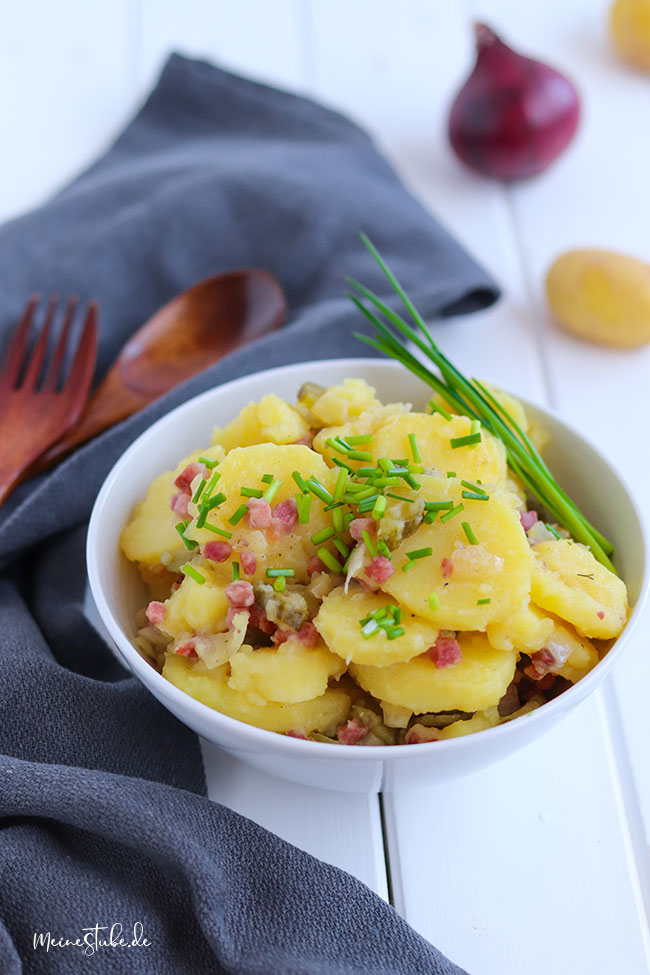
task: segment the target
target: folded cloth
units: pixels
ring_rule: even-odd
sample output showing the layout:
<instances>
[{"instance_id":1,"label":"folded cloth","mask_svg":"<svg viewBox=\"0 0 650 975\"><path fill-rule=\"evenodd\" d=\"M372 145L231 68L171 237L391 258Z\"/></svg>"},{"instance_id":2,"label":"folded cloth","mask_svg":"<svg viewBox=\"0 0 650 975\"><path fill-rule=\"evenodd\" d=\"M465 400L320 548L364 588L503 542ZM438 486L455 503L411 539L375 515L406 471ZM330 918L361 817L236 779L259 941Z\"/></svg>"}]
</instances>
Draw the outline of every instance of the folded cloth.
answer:
<instances>
[{"instance_id":1,"label":"folded cloth","mask_svg":"<svg viewBox=\"0 0 650 975\"><path fill-rule=\"evenodd\" d=\"M35 291L97 297L101 307L99 371L104 372L130 334L164 301L204 276L243 265L270 268L289 294L289 321L283 330L224 360L77 452L48 475L21 488L0 513L0 972L79 973L88 962L80 947L34 947L34 934L83 940L82 930L119 921L130 939L136 921L149 945L97 950L92 970L106 972L360 975L461 972L360 882L302 852L207 797L198 739L158 704L121 666L83 614L86 522L99 487L110 467L136 435L173 406L212 386L268 366L368 352L350 334L357 315L341 295L347 273L386 293L381 276L357 240L359 228L370 233L428 318L484 307L497 297L493 283L406 191L365 134L345 118L309 100L250 82L198 61L172 56L147 103L107 154L44 207L0 229L0 346L4 346L27 295Z\"/></svg>"}]
</instances>

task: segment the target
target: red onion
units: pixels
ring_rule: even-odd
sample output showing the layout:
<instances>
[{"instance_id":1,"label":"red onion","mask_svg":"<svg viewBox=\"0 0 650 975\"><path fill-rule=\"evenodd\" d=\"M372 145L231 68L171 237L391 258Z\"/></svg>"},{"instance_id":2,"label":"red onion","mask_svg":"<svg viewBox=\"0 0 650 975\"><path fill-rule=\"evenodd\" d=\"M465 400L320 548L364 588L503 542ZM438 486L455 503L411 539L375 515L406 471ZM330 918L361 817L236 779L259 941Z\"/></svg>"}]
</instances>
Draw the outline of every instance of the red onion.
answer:
<instances>
[{"instance_id":1,"label":"red onion","mask_svg":"<svg viewBox=\"0 0 650 975\"><path fill-rule=\"evenodd\" d=\"M456 153L469 167L484 175L504 180L523 179L543 172L572 140L578 124L580 111L578 95L572 83L563 75L543 63L522 56L511 49L486 25L479 23L475 25L477 58L473 71L459 92L452 106L449 119L449 138Z\"/></svg>"}]
</instances>

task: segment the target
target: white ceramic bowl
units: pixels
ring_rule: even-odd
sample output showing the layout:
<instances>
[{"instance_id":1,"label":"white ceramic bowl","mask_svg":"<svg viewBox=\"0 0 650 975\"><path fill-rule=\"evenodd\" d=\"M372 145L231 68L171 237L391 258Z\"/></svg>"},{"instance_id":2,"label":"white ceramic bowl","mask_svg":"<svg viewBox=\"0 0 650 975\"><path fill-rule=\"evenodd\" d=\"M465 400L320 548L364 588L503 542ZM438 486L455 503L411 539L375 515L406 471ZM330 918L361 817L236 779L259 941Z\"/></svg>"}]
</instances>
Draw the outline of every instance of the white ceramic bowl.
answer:
<instances>
[{"instance_id":1,"label":"white ceramic bowl","mask_svg":"<svg viewBox=\"0 0 650 975\"><path fill-rule=\"evenodd\" d=\"M633 613L621 637L594 670L569 690L533 713L492 729L464 737L414 746L345 747L296 739L249 726L198 703L165 679L132 647L135 614L148 599L136 568L118 551L118 537L136 501L143 496L155 475L174 467L184 454L209 442L214 424L225 425L245 404L271 391L291 399L305 379L329 386L347 376L360 376L375 386L382 401L407 401L422 409L431 392L398 364L383 360L353 359L312 362L276 368L237 380L193 398L155 423L132 444L109 474L99 494L89 524L87 556L91 590L100 615L126 665L168 710L199 734L249 764L286 779L313 786L355 792L383 791L448 780L499 760L540 736L595 690L614 665L632 637L648 587L647 547L642 519L628 489L600 452L555 414L529 405L530 414L541 420L551 437L544 455L556 477L600 530L616 544L615 564L628 586Z\"/></svg>"}]
</instances>

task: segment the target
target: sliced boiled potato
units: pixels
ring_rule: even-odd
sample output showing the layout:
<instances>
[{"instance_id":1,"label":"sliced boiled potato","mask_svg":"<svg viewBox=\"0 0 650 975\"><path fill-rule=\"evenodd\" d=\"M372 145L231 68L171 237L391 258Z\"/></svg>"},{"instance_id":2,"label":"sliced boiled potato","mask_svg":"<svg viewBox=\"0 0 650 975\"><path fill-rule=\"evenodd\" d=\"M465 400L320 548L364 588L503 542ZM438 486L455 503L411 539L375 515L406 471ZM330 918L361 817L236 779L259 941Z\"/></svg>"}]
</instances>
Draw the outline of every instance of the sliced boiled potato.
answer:
<instances>
[{"instance_id":1,"label":"sliced boiled potato","mask_svg":"<svg viewBox=\"0 0 650 975\"><path fill-rule=\"evenodd\" d=\"M398 414L407 412L409 408L408 404L397 403L384 406L375 406L364 411L360 416L339 425L325 427L316 434L313 441L313 448L324 456L328 463L332 463L332 457L344 458L340 451L336 451L328 444L326 440L338 437L345 439L349 436L355 436L373 434L382 426ZM372 443L358 446L360 450L372 450Z\"/></svg>"},{"instance_id":2,"label":"sliced boiled potato","mask_svg":"<svg viewBox=\"0 0 650 975\"><path fill-rule=\"evenodd\" d=\"M220 444L228 451L236 447L244 447L267 442L280 445L296 443L309 434L309 426L297 410L284 400L274 394L267 394L258 402L252 402L242 409L238 417L224 428L215 428L213 436L213 444Z\"/></svg>"},{"instance_id":3,"label":"sliced boiled potato","mask_svg":"<svg viewBox=\"0 0 650 975\"><path fill-rule=\"evenodd\" d=\"M361 686L376 698L408 709L417 714L453 710L470 711L483 710L496 705L504 694L514 675L517 656L516 652L499 651L492 648L482 633L458 633L457 638L461 648L462 658L459 664L439 669L426 653L407 662L383 667L374 667L356 664L350 664L350 673Z\"/></svg>"},{"instance_id":4,"label":"sliced boiled potato","mask_svg":"<svg viewBox=\"0 0 650 975\"><path fill-rule=\"evenodd\" d=\"M224 665L208 673L203 665L174 654L168 654L163 669L163 676L180 689L205 705L243 722L271 731L285 733L291 731L306 735L318 731L328 736L335 736L337 727L347 720L351 703L349 695L337 689L329 689L315 699L292 704L271 703L267 704L254 704L248 701L245 696L228 686L229 664Z\"/></svg>"},{"instance_id":5,"label":"sliced boiled potato","mask_svg":"<svg viewBox=\"0 0 650 975\"><path fill-rule=\"evenodd\" d=\"M491 646L496 649L509 651L514 649L527 654L536 652L546 645L551 636L554 626L554 620L532 604L528 603L518 609L505 620L487 625L487 636Z\"/></svg>"},{"instance_id":6,"label":"sliced boiled potato","mask_svg":"<svg viewBox=\"0 0 650 975\"><path fill-rule=\"evenodd\" d=\"M469 435L471 431L471 421L465 416L452 416L451 420L447 420L440 414L409 413L394 417L378 429L367 449L371 449L374 458L385 457L396 459L412 458L408 434L413 433L416 437L422 463L425 468L431 468L443 474L453 470L460 478L475 482L478 478L485 484L505 485L507 469L505 450L502 442L483 429L481 442L477 445L453 448L450 440Z\"/></svg>"},{"instance_id":7,"label":"sliced boiled potato","mask_svg":"<svg viewBox=\"0 0 650 975\"><path fill-rule=\"evenodd\" d=\"M244 695L251 701L259 703L260 698L267 702L293 703L307 701L318 697L326 691L329 677L339 678L345 670L345 664L322 643L314 647L307 647L296 638L291 637L278 647L261 648L254 650L247 646L242 647L230 660L231 671L228 686Z\"/></svg>"},{"instance_id":8,"label":"sliced boiled potato","mask_svg":"<svg viewBox=\"0 0 650 975\"><path fill-rule=\"evenodd\" d=\"M358 417L365 412L381 405L375 394L375 390L362 379L353 379L347 378L340 384L329 387L311 403L310 408L311 415L321 427L339 425L344 424Z\"/></svg>"},{"instance_id":9,"label":"sliced boiled potato","mask_svg":"<svg viewBox=\"0 0 650 975\"><path fill-rule=\"evenodd\" d=\"M177 491L173 481L188 465L198 460L198 456L207 456L220 462L225 455L221 446L193 452L181 461L173 471L166 471L153 480L144 499L139 502L131 518L123 530L120 539L120 545L124 553L129 560L151 565L160 563L163 553L169 553L171 562L178 562L183 558L187 551L175 527L180 519L170 508L170 500Z\"/></svg>"},{"instance_id":10,"label":"sliced boiled potato","mask_svg":"<svg viewBox=\"0 0 650 975\"><path fill-rule=\"evenodd\" d=\"M560 659L565 662L557 669L552 670L573 683L585 676L599 661L598 652L589 639L578 634L574 628L557 620L553 620L553 630L545 646Z\"/></svg>"},{"instance_id":11,"label":"sliced boiled potato","mask_svg":"<svg viewBox=\"0 0 650 975\"><path fill-rule=\"evenodd\" d=\"M392 560L396 571L382 588L415 614L433 622L439 629L462 630L484 630L491 623L505 620L526 602L530 593L532 554L519 519L516 498L508 492L491 488L488 502L462 499L463 488L458 479L420 476L422 496L428 501L446 501L464 504L464 510L443 523L439 515L432 525L423 524L394 550ZM432 556L416 560L413 568L405 572L402 567L409 562L407 552L432 548ZM463 528L463 521L470 525L479 544L470 544ZM433 592L438 599L433 607L428 598Z\"/></svg>"},{"instance_id":12,"label":"sliced boiled potato","mask_svg":"<svg viewBox=\"0 0 650 975\"><path fill-rule=\"evenodd\" d=\"M367 640L362 636L360 621L373 612L391 603L390 597L380 593L350 592L346 595L342 587L338 587L325 597L314 623L329 648L345 661L382 667L393 663L406 661L424 652L436 642L438 629L426 620L418 618L405 610L399 625L405 632L390 641L383 629L376 632Z\"/></svg>"},{"instance_id":13,"label":"sliced boiled potato","mask_svg":"<svg viewBox=\"0 0 650 975\"><path fill-rule=\"evenodd\" d=\"M159 629L175 639L194 633L212 633L226 628L226 618L228 607L223 585L210 578L203 566L202 573L207 581L200 585L190 576L185 576L179 588L165 601L166 617L159 625Z\"/></svg>"},{"instance_id":14,"label":"sliced boiled potato","mask_svg":"<svg viewBox=\"0 0 650 975\"><path fill-rule=\"evenodd\" d=\"M618 637L627 621L628 604L626 588L624 582L596 560L588 548L581 544L567 539L541 542L534 547L535 556L532 577L532 599L539 606L572 623L581 634L592 638L607 639Z\"/></svg>"}]
</instances>

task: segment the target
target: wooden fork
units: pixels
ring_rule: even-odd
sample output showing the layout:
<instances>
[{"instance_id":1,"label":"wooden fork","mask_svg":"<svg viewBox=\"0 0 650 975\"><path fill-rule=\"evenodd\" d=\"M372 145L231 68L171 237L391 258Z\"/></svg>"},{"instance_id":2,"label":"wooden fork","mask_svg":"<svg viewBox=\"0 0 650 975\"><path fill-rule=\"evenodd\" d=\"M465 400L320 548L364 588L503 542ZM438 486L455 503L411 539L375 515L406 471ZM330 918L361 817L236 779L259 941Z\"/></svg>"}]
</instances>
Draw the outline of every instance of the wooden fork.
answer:
<instances>
[{"instance_id":1,"label":"wooden fork","mask_svg":"<svg viewBox=\"0 0 650 975\"><path fill-rule=\"evenodd\" d=\"M83 325L67 378L60 383L66 351L71 344L70 335L77 304L77 298L70 298L66 306L63 324L49 363L44 364L58 302L56 296L49 300L43 324L31 356L26 355L30 330L40 299L34 295L29 301L10 343L0 375L0 505L4 501L29 466L76 423L86 403L95 365L97 341L97 306L90 301L85 313Z\"/></svg>"}]
</instances>

